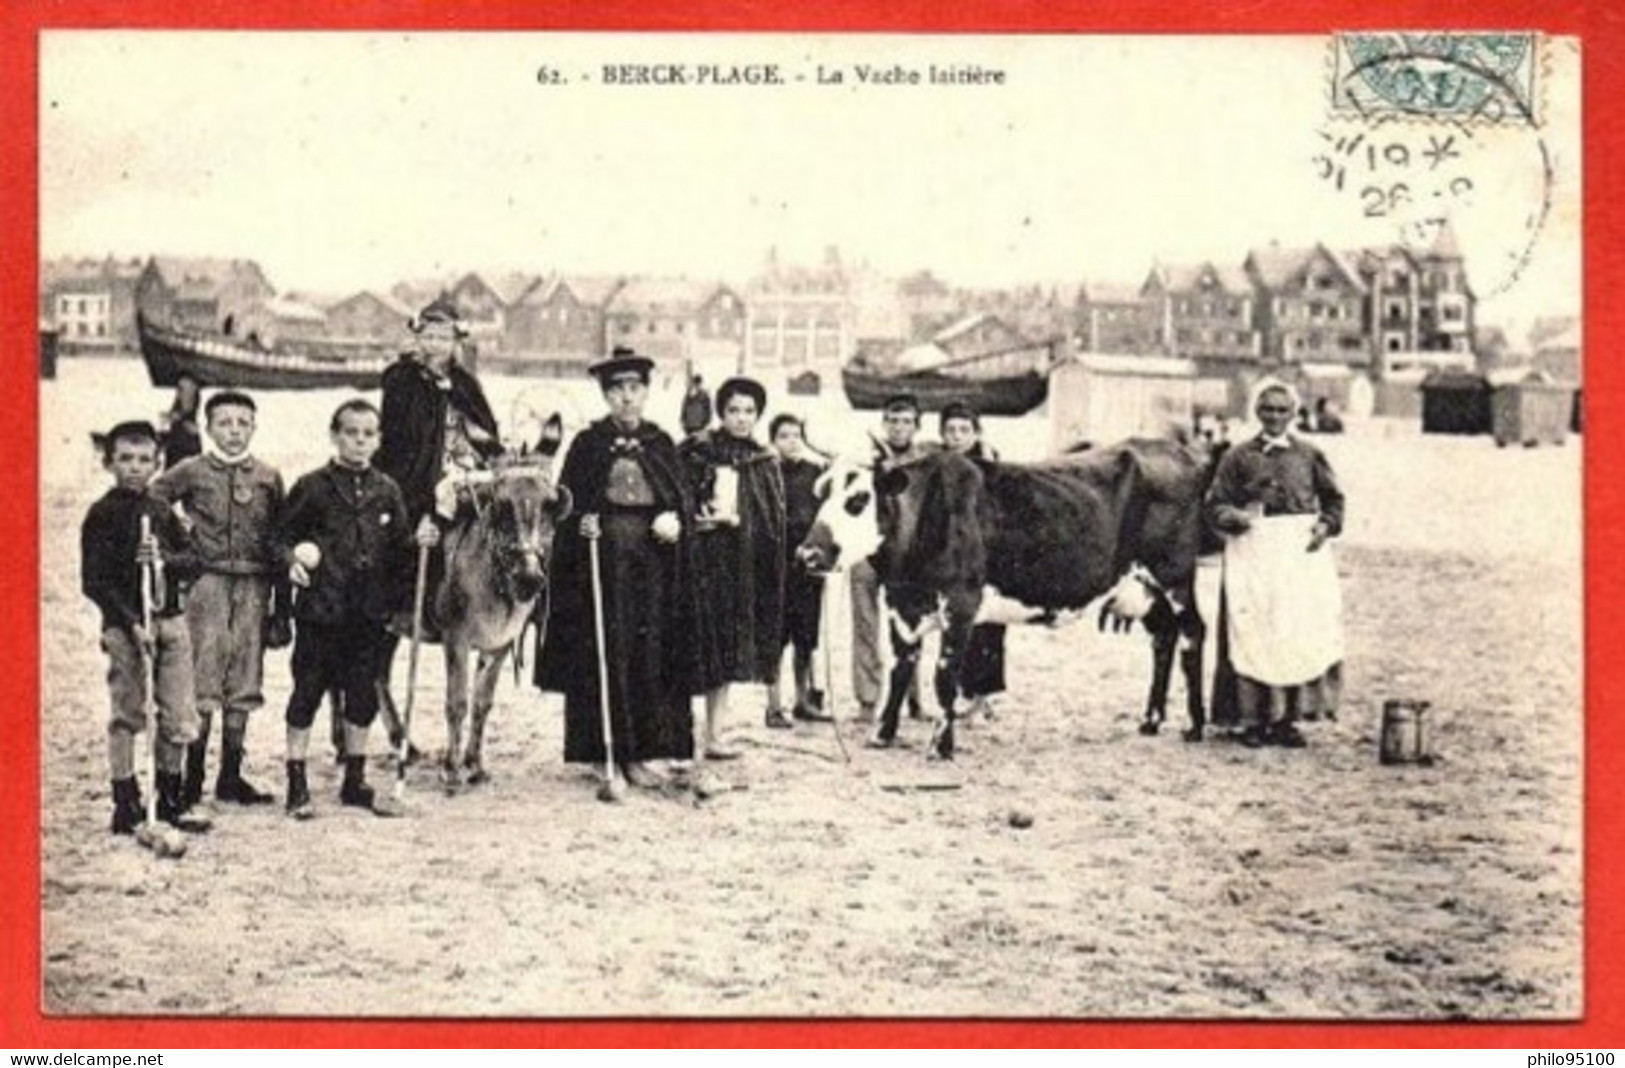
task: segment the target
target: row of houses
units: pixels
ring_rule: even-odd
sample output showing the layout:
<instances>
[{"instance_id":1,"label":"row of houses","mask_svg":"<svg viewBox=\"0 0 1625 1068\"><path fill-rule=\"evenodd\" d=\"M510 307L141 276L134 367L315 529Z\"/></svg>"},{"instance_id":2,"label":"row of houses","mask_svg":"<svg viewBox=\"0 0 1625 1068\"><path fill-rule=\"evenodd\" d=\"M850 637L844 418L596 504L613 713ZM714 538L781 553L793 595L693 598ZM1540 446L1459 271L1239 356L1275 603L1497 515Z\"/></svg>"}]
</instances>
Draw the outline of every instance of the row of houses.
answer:
<instances>
[{"instance_id":1,"label":"row of houses","mask_svg":"<svg viewBox=\"0 0 1625 1068\"><path fill-rule=\"evenodd\" d=\"M1191 359L1208 375L1302 365L1356 368L1378 378L1412 368L1472 364L1476 303L1455 238L1446 226L1426 251L1400 246L1339 251L1321 243L1295 249L1273 244L1250 250L1241 264L1155 264L1139 287L1092 283L985 290L954 289L928 271L891 279L828 248L817 264L784 263L772 249L756 274L741 287L717 280L483 271L402 281L390 287L347 294L279 293L255 260L156 256L145 259L47 261L42 270L42 319L56 326L66 350L133 347L136 309L155 320L264 341L316 337L403 341L412 311L444 293L461 308L482 361L543 365L591 360L614 344L627 343L671 366L687 361L762 374L836 370L856 353L893 353L964 330L989 338L969 347L1004 350L1039 344L1078 351Z\"/></svg>"},{"instance_id":2,"label":"row of houses","mask_svg":"<svg viewBox=\"0 0 1625 1068\"><path fill-rule=\"evenodd\" d=\"M1388 357L1409 353L1471 353L1477 301L1468 283L1464 259L1447 225L1425 252L1402 245L1339 251L1321 243L1293 249L1272 244L1249 251L1241 264L1154 265L1140 287L1100 288L1080 296L1082 348L1093 351L1166 355L1206 362L1276 365L1328 363L1367 368L1380 368Z\"/></svg>"}]
</instances>

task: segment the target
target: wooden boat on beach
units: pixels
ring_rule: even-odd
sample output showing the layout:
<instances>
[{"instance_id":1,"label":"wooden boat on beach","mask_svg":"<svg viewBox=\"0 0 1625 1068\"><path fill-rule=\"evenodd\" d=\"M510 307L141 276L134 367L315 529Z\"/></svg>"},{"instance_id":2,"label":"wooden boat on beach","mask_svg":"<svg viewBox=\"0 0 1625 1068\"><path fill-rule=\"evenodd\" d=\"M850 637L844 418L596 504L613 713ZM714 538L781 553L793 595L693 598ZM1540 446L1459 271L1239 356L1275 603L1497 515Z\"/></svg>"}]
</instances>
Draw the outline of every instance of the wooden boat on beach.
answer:
<instances>
[{"instance_id":1,"label":"wooden boat on beach","mask_svg":"<svg viewBox=\"0 0 1625 1068\"><path fill-rule=\"evenodd\" d=\"M244 340L172 326L160 326L138 315L137 322L140 349L153 385L172 388L182 376L191 376L200 386L267 390L337 388L378 389L382 372L398 356L393 345L374 341L341 339L287 340L266 347L252 338Z\"/></svg>"},{"instance_id":2,"label":"wooden boat on beach","mask_svg":"<svg viewBox=\"0 0 1625 1068\"><path fill-rule=\"evenodd\" d=\"M1052 349L1046 343L990 353L913 370L883 370L855 359L842 368L843 388L852 407L862 410L881 409L888 398L902 392L914 395L924 411L936 411L953 402L967 403L984 416L1020 416L1042 405L1048 396Z\"/></svg>"}]
</instances>

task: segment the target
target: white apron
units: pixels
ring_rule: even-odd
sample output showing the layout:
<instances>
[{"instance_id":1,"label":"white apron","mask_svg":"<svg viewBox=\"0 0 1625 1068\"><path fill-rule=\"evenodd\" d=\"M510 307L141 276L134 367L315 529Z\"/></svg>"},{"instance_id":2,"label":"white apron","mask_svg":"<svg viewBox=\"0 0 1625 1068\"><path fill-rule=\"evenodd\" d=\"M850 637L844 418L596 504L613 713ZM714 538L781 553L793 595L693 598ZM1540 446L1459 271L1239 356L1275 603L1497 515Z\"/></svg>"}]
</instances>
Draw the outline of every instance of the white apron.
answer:
<instances>
[{"instance_id":1,"label":"white apron","mask_svg":"<svg viewBox=\"0 0 1625 1068\"><path fill-rule=\"evenodd\" d=\"M1238 674L1270 686L1290 686L1312 682L1344 658L1341 595L1331 543L1314 552L1307 551L1316 515L1286 515L1253 518L1249 531L1226 539L1223 580L1228 618L1227 636L1232 664Z\"/></svg>"}]
</instances>

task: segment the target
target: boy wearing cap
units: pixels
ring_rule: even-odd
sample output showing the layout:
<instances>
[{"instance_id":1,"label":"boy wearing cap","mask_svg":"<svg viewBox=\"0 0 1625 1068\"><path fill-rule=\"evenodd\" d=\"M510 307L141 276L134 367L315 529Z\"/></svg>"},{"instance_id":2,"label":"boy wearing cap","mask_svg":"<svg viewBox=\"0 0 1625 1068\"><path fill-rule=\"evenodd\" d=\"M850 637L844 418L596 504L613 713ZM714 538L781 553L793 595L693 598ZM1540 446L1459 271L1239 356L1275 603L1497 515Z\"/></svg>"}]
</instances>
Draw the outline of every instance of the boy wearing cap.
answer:
<instances>
[{"instance_id":1,"label":"boy wearing cap","mask_svg":"<svg viewBox=\"0 0 1625 1068\"><path fill-rule=\"evenodd\" d=\"M149 727L157 733L157 818L188 832L208 829L208 820L200 814L187 813L182 802L181 764L184 747L198 738L190 643L185 614L186 591L197 570L188 532L164 503L148 493L148 485L159 464L158 434L149 422L127 421L94 438L115 485L89 509L81 528L81 587L101 613L101 644L109 659L107 678L112 707L108 730L108 756L113 798L112 833L132 834L147 818L135 772L134 735ZM157 723L147 724L148 703L156 710ZM153 568L152 586L145 587L144 570Z\"/></svg>"},{"instance_id":2,"label":"boy wearing cap","mask_svg":"<svg viewBox=\"0 0 1625 1068\"><path fill-rule=\"evenodd\" d=\"M187 604L200 735L187 749L183 801L189 807L201 801L212 720L218 711L222 720L221 760L214 793L218 801L246 805L267 804L275 799L242 777L246 730L251 713L262 706L263 656L276 585L280 587L279 603L286 612L288 593L285 579L275 582L282 556L278 530L286 491L279 471L250 454L249 447L256 429L257 407L246 393L230 390L214 393L204 405L206 443L203 454L183 461L154 480L152 493L170 504L191 530L201 570Z\"/></svg>"}]
</instances>

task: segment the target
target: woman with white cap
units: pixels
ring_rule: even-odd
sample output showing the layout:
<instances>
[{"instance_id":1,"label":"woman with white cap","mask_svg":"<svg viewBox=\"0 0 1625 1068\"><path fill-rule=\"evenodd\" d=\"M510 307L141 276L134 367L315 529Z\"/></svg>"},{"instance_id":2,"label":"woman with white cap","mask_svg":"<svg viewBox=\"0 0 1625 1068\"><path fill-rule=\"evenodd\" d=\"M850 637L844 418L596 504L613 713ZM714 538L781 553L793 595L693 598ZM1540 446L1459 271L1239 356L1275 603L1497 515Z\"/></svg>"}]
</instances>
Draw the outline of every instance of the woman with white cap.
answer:
<instances>
[{"instance_id":1,"label":"woman with white cap","mask_svg":"<svg viewBox=\"0 0 1625 1068\"><path fill-rule=\"evenodd\" d=\"M1284 381L1269 377L1254 389L1253 410L1262 428L1256 436L1233 445L1219 463L1206 502L1209 520L1226 538L1218 645L1219 663L1213 706L1214 723L1246 724L1243 740L1248 745L1304 746L1297 721L1335 715L1340 696L1343 647L1341 595L1335 565L1325 543L1342 532L1345 498L1322 450L1291 433L1293 419L1300 405L1296 391Z\"/></svg>"}]
</instances>

